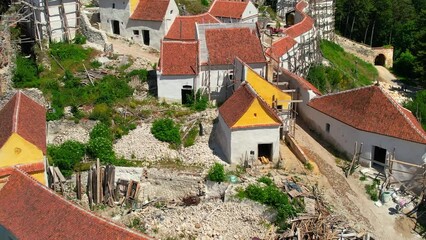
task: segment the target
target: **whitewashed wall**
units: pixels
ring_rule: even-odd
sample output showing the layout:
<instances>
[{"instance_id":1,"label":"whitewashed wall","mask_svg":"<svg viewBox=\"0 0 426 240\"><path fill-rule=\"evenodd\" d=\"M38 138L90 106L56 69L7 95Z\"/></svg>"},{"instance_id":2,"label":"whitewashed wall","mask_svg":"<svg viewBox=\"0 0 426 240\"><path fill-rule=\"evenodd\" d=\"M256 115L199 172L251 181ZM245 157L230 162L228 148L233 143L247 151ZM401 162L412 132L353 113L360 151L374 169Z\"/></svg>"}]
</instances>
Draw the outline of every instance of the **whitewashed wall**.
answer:
<instances>
[{"instance_id":1,"label":"whitewashed wall","mask_svg":"<svg viewBox=\"0 0 426 240\"><path fill-rule=\"evenodd\" d=\"M251 1L249 1L245 10L242 15L242 22L246 22L255 23L258 21L258 16L257 18L258 13L258 9L255 6Z\"/></svg>"},{"instance_id":2,"label":"whitewashed wall","mask_svg":"<svg viewBox=\"0 0 426 240\"><path fill-rule=\"evenodd\" d=\"M194 84L197 78L196 76L192 75L181 75L167 76L161 75L161 73L157 71L157 81L158 97L160 100L164 100L168 102L178 102L180 103L182 99L181 92L183 86L186 85L192 86L194 89Z\"/></svg>"},{"instance_id":3,"label":"whitewashed wall","mask_svg":"<svg viewBox=\"0 0 426 240\"><path fill-rule=\"evenodd\" d=\"M217 127L215 134L215 140L218 144L220 147L227 161L230 162L231 156L231 132L229 128L224 121L221 115L219 113Z\"/></svg>"}]
</instances>

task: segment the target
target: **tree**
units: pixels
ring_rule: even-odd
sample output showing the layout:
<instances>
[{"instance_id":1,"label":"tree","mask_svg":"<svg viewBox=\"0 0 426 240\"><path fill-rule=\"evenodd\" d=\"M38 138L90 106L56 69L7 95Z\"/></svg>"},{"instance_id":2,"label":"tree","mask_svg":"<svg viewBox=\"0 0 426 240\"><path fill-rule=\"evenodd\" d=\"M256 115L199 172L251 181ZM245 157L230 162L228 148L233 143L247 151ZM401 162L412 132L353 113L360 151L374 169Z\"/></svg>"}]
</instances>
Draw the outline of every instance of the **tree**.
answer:
<instances>
[{"instance_id":1,"label":"tree","mask_svg":"<svg viewBox=\"0 0 426 240\"><path fill-rule=\"evenodd\" d=\"M411 111L420 121L422 125L423 129L425 129L426 131L426 90L422 90L422 91L417 92L415 97L412 100L405 103L404 106L405 107Z\"/></svg>"},{"instance_id":2,"label":"tree","mask_svg":"<svg viewBox=\"0 0 426 240\"><path fill-rule=\"evenodd\" d=\"M154 121L152 126L151 128L151 132L154 136L156 138L161 141L166 142L173 143L179 145L181 142L180 133L180 129L178 125L174 123L173 119L168 118L164 118L162 119L158 119Z\"/></svg>"},{"instance_id":3,"label":"tree","mask_svg":"<svg viewBox=\"0 0 426 240\"><path fill-rule=\"evenodd\" d=\"M85 145L79 142L75 141L67 141L62 144L58 146L50 145L47 149L47 153L49 158L52 163L60 168L62 172L65 176L70 176L72 173L75 165L80 162L83 157L85 153Z\"/></svg>"}]
</instances>

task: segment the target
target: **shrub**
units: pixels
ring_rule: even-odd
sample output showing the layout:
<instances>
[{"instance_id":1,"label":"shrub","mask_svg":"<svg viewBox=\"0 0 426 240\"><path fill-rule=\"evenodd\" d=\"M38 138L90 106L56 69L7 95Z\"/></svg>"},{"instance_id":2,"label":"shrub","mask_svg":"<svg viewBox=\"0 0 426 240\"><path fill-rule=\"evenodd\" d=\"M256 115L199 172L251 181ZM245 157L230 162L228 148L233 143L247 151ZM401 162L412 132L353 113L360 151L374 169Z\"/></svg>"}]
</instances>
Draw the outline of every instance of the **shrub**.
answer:
<instances>
[{"instance_id":1,"label":"shrub","mask_svg":"<svg viewBox=\"0 0 426 240\"><path fill-rule=\"evenodd\" d=\"M88 57L90 50L86 49L84 49L80 46L76 44L72 44L61 42L57 42L59 43L51 43L49 47L50 47L50 53L54 56L59 60L72 60L77 62L80 61L84 60Z\"/></svg>"},{"instance_id":2,"label":"shrub","mask_svg":"<svg viewBox=\"0 0 426 240\"><path fill-rule=\"evenodd\" d=\"M147 81L148 73L149 72L145 69L140 69L136 70L133 70L127 74L127 78L128 76L129 78L134 76L138 76L140 81L143 82Z\"/></svg>"},{"instance_id":3,"label":"shrub","mask_svg":"<svg viewBox=\"0 0 426 240\"><path fill-rule=\"evenodd\" d=\"M116 160L114 151L113 151L111 138L109 139L101 137L96 137L98 138L90 139L89 141L87 149L88 149L88 153L94 158L99 158L101 162L106 163L112 163Z\"/></svg>"},{"instance_id":4,"label":"shrub","mask_svg":"<svg viewBox=\"0 0 426 240\"><path fill-rule=\"evenodd\" d=\"M52 163L58 166L61 170L64 176L69 176L72 174L74 166L80 162L83 157L85 153L85 145L79 142L75 141L67 141L58 146L49 145L47 149L47 153Z\"/></svg>"},{"instance_id":5,"label":"shrub","mask_svg":"<svg viewBox=\"0 0 426 240\"><path fill-rule=\"evenodd\" d=\"M117 78L117 77L109 75L107 75L100 81L96 82L95 87L98 94L98 98L96 100L97 103L104 103L111 104L115 102L116 100L125 98L131 96L133 93L133 89L129 86L125 80Z\"/></svg>"},{"instance_id":6,"label":"shrub","mask_svg":"<svg viewBox=\"0 0 426 240\"><path fill-rule=\"evenodd\" d=\"M74 39L73 40L74 43L77 44L85 44L87 39L84 35L80 34L76 34Z\"/></svg>"},{"instance_id":7,"label":"shrub","mask_svg":"<svg viewBox=\"0 0 426 240\"><path fill-rule=\"evenodd\" d=\"M268 186L274 185L273 180L266 176L262 176L261 178L257 179L257 181L265 184Z\"/></svg>"},{"instance_id":8,"label":"shrub","mask_svg":"<svg viewBox=\"0 0 426 240\"><path fill-rule=\"evenodd\" d=\"M418 91L413 99L405 103L404 102L404 107L408 108L412 113L416 115L416 116L421 122L423 129L426 129L426 90L420 90L422 91Z\"/></svg>"},{"instance_id":9,"label":"shrub","mask_svg":"<svg viewBox=\"0 0 426 240\"><path fill-rule=\"evenodd\" d=\"M199 130L198 126L194 126L187 135L184 141L183 145L184 147L188 147L194 145L196 138L199 132Z\"/></svg>"},{"instance_id":10,"label":"shrub","mask_svg":"<svg viewBox=\"0 0 426 240\"><path fill-rule=\"evenodd\" d=\"M102 66L102 63L97 60L93 60L95 61L90 62L90 65L91 67L96 69Z\"/></svg>"},{"instance_id":11,"label":"shrub","mask_svg":"<svg viewBox=\"0 0 426 240\"><path fill-rule=\"evenodd\" d=\"M151 128L151 132L157 139L161 141L166 142L177 144L181 143L180 135L179 126L174 123L172 119L168 118L164 118L162 119L158 119L154 121L152 126Z\"/></svg>"},{"instance_id":12,"label":"shrub","mask_svg":"<svg viewBox=\"0 0 426 240\"><path fill-rule=\"evenodd\" d=\"M101 104L99 104L95 105L93 110L89 118L93 120L98 120L104 123L109 123L110 121L111 115L111 111L107 104L103 103Z\"/></svg>"},{"instance_id":13,"label":"shrub","mask_svg":"<svg viewBox=\"0 0 426 240\"><path fill-rule=\"evenodd\" d=\"M224 182L225 180L225 173L224 166L219 163L216 163L209 169L208 174L208 179L215 182Z\"/></svg>"},{"instance_id":14,"label":"shrub","mask_svg":"<svg viewBox=\"0 0 426 240\"><path fill-rule=\"evenodd\" d=\"M112 134L109 128L106 124L102 123L99 123L95 125L95 126L92 130L89 135L90 135L90 139L92 139L99 138L99 137L108 139L112 140L113 138Z\"/></svg>"},{"instance_id":15,"label":"shrub","mask_svg":"<svg viewBox=\"0 0 426 240\"><path fill-rule=\"evenodd\" d=\"M185 105L196 111L203 111L207 108L208 104L208 97L204 95L203 96L199 90L197 93L188 99L187 98L188 103Z\"/></svg>"},{"instance_id":16,"label":"shrub","mask_svg":"<svg viewBox=\"0 0 426 240\"><path fill-rule=\"evenodd\" d=\"M307 170L312 171L313 171L314 167L312 163L308 162L305 164L304 165L304 166Z\"/></svg>"},{"instance_id":17,"label":"shrub","mask_svg":"<svg viewBox=\"0 0 426 240\"><path fill-rule=\"evenodd\" d=\"M209 1L207 0L201 0L201 4L204 6L209 6Z\"/></svg>"},{"instance_id":18,"label":"shrub","mask_svg":"<svg viewBox=\"0 0 426 240\"><path fill-rule=\"evenodd\" d=\"M395 62L393 68L399 75L411 78L415 77L414 69L415 67L416 58L408 49L404 52L403 52Z\"/></svg>"},{"instance_id":19,"label":"shrub","mask_svg":"<svg viewBox=\"0 0 426 240\"><path fill-rule=\"evenodd\" d=\"M38 79L37 72L38 74L37 67L34 61L28 58L24 58L24 57L19 55L16 59L16 67L13 73L13 75L12 79L14 83L15 87L30 87L34 86L34 82Z\"/></svg>"}]
</instances>

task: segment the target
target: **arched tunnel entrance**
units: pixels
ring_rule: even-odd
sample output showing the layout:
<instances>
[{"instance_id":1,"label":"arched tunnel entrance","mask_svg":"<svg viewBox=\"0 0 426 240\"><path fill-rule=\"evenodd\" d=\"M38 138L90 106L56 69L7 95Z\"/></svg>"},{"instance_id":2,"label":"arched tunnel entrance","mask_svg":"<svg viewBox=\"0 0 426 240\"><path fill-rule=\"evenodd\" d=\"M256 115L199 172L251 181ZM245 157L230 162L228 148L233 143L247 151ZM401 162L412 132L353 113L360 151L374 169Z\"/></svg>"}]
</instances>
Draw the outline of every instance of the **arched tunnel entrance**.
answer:
<instances>
[{"instance_id":1,"label":"arched tunnel entrance","mask_svg":"<svg viewBox=\"0 0 426 240\"><path fill-rule=\"evenodd\" d=\"M386 58L383 54L380 54L376 56L374 63L376 65L385 66Z\"/></svg>"},{"instance_id":2,"label":"arched tunnel entrance","mask_svg":"<svg viewBox=\"0 0 426 240\"><path fill-rule=\"evenodd\" d=\"M291 11L291 12L286 13L285 17L286 23L287 28L289 26L291 26L295 24L295 11Z\"/></svg>"}]
</instances>

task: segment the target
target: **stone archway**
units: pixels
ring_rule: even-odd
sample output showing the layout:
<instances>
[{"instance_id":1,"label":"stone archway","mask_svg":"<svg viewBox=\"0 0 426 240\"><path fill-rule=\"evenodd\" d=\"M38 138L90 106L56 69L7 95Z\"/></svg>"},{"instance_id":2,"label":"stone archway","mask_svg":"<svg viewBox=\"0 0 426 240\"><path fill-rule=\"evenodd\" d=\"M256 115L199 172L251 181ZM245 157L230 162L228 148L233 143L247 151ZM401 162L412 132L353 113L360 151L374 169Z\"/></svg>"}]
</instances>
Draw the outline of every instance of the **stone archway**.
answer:
<instances>
[{"instance_id":1,"label":"stone archway","mask_svg":"<svg viewBox=\"0 0 426 240\"><path fill-rule=\"evenodd\" d=\"M380 54L376 56L374 62L375 65L385 66L386 64L386 58L384 54Z\"/></svg>"},{"instance_id":2,"label":"stone archway","mask_svg":"<svg viewBox=\"0 0 426 240\"><path fill-rule=\"evenodd\" d=\"M287 28L289 26L291 26L295 24L295 12L293 9L293 11L286 13L285 17L286 23Z\"/></svg>"}]
</instances>

